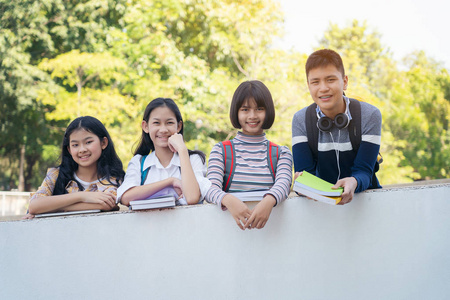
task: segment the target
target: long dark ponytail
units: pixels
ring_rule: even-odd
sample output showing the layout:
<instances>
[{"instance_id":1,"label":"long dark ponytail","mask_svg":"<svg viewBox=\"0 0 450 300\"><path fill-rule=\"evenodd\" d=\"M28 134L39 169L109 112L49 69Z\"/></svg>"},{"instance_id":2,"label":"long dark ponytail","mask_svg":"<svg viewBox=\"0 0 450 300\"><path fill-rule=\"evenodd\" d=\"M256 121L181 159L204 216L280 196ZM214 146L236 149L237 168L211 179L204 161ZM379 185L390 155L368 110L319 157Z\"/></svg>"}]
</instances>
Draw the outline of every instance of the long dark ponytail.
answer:
<instances>
[{"instance_id":1,"label":"long dark ponytail","mask_svg":"<svg viewBox=\"0 0 450 300\"><path fill-rule=\"evenodd\" d=\"M146 108L144 113L143 120L148 122L151 113L155 108L162 107L167 107L173 112L176 117L177 123L181 123L182 125L179 133L183 135L183 130L184 126L180 110L176 104L172 99L168 98L156 98L149 103ZM134 150L134 155L138 154L143 155L148 155L150 152L155 150L153 142L150 138L149 134L142 130L142 134L137 147L135 151ZM204 164L206 160L205 154L201 151L197 150L188 150L189 155L196 154L200 156Z\"/></svg>"},{"instance_id":2,"label":"long dark ponytail","mask_svg":"<svg viewBox=\"0 0 450 300\"><path fill-rule=\"evenodd\" d=\"M107 181L107 184L118 187L123 181L125 173L124 173L122 163L115 150L114 145L110 136L104 125L96 118L89 116L84 116L75 119L70 123L65 132L61 149L61 162L59 166L59 174L55 184L53 195L67 194L66 187L71 180L76 181L80 190L84 189L82 185L74 179L74 174L78 168L78 164L73 159L68 149L70 141L70 136L74 131L82 129L97 135L100 140L102 140L106 137L108 139L108 143L97 162L97 176L99 180L103 178ZM113 176L117 181L111 180Z\"/></svg>"}]
</instances>

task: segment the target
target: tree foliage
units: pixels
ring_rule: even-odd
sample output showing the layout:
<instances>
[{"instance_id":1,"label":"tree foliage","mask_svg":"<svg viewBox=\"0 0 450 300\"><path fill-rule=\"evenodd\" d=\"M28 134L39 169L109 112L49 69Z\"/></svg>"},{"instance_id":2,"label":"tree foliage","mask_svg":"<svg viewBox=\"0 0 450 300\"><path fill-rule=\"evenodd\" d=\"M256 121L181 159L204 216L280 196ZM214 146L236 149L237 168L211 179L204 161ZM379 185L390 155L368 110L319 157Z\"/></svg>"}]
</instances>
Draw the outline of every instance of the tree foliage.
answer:
<instances>
[{"instance_id":1,"label":"tree foliage","mask_svg":"<svg viewBox=\"0 0 450 300\"><path fill-rule=\"evenodd\" d=\"M217 141L233 137L236 131L229 122L229 107L233 92L242 80L259 79L266 83L272 93L276 109L275 125L266 133L275 143L291 145L291 120L294 113L311 102L304 72L306 54L273 48L273 40L283 33L283 16L278 2L273 0L250 0L242 1L220 0L152 0L12 1L0 0L0 165L3 171L0 175L0 187L4 189L17 188L21 181L27 190L36 188L42 180L47 167L56 165L63 131L69 122L79 115L93 115L100 119L109 130L125 166L132 155L132 149L139 136L143 111L150 100L159 97L171 97L177 102L183 114L186 141L190 148L197 148L207 153ZM400 68L387 47L382 44L380 34L370 29L367 23L356 21L343 28L331 23L318 46L335 49L342 55L350 80L349 95L359 97L381 109L384 120L382 150L385 160L379 173L382 183L404 182L419 179L449 177L450 160L448 124L449 120L450 79L448 71L421 52L410 54Z\"/></svg>"},{"instance_id":2,"label":"tree foliage","mask_svg":"<svg viewBox=\"0 0 450 300\"><path fill-rule=\"evenodd\" d=\"M390 53L381 43L380 36L377 32L371 32L366 23L361 24L356 20L348 27L341 29L332 23L321 41L321 47L330 47L337 50L343 57L349 78L349 95L358 97L380 108L383 118L382 146L381 150L384 155L385 161L381 166L380 178L383 183L404 182L420 179L444 178L449 176L450 168L450 142L448 130L450 102L448 91L449 81L448 71L426 56L424 52L415 52L406 57L403 62L402 70L399 70Z\"/></svg>"}]
</instances>

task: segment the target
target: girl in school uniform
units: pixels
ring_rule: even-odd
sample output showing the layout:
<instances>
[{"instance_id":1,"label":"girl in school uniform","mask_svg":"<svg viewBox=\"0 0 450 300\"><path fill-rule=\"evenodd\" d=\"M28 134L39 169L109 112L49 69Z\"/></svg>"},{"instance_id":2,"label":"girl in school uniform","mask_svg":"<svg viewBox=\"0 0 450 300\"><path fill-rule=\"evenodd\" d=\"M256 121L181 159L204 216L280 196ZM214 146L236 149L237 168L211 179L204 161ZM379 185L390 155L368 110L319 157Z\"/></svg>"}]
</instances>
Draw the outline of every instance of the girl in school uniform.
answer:
<instances>
[{"instance_id":1,"label":"girl in school uniform","mask_svg":"<svg viewBox=\"0 0 450 300\"><path fill-rule=\"evenodd\" d=\"M125 205L129 206L130 201L149 198L167 194L175 196L177 205L195 204L202 201L211 184L205 176L206 172L205 155L200 151L192 151L187 149L183 139L183 121L179 108L172 99L164 98L158 98L151 101L146 107L141 125L142 131L140 142L128 166L123 184L118 190L118 201Z\"/></svg>"},{"instance_id":2,"label":"girl in school uniform","mask_svg":"<svg viewBox=\"0 0 450 300\"><path fill-rule=\"evenodd\" d=\"M30 198L28 218L38 214L50 212L87 210L98 209L105 211L117 209L116 200L117 188L124 178L124 174L122 163L115 150L114 145L108 132L102 123L96 118L89 116L84 116L76 119L70 123L65 132L62 145L60 166L54 168L50 168L41 186Z\"/></svg>"},{"instance_id":3,"label":"girl in school uniform","mask_svg":"<svg viewBox=\"0 0 450 300\"><path fill-rule=\"evenodd\" d=\"M288 197L292 181L292 154L286 146L278 146L268 141L263 130L271 128L275 118L275 111L272 97L269 90L262 82L254 80L241 83L233 95L230 111L230 121L235 128L240 129L235 138L225 146L224 142L216 144L211 152L208 164L208 178L212 184L205 198L207 202L214 203L223 209L228 209L239 227L243 230L247 228L255 228L260 229L264 227L269 218L272 208ZM252 210L243 202L229 192L253 191L262 189L268 189L261 200ZM228 174L230 168L226 164L233 165L233 174Z\"/></svg>"}]
</instances>

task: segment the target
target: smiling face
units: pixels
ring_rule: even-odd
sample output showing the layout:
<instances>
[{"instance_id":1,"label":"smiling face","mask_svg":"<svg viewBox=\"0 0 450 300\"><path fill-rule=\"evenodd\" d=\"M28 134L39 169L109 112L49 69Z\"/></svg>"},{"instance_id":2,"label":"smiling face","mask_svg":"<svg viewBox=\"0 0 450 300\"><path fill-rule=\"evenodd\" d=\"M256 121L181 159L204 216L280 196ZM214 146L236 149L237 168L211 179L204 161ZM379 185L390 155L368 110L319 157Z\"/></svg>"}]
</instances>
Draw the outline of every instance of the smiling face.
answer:
<instances>
[{"instance_id":1,"label":"smiling face","mask_svg":"<svg viewBox=\"0 0 450 300\"><path fill-rule=\"evenodd\" d=\"M308 74L308 87L311 95L314 101L326 116L333 119L337 114L345 112L345 103L343 99L343 92L347 89L348 77L343 75L334 65L330 64L328 66L311 69Z\"/></svg>"},{"instance_id":2,"label":"smiling face","mask_svg":"<svg viewBox=\"0 0 450 300\"><path fill-rule=\"evenodd\" d=\"M104 137L101 141L96 134L89 132L84 129L79 129L74 131L70 134L68 150L73 159L78 165L78 169L87 168L97 168L97 162L101 155L103 150L107 147L108 143L107 137Z\"/></svg>"},{"instance_id":3,"label":"smiling face","mask_svg":"<svg viewBox=\"0 0 450 300\"><path fill-rule=\"evenodd\" d=\"M161 106L163 107L158 107L152 110L148 119L148 121L143 120L142 124L142 128L144 132L148 133L153 143L156 151L159 148L168 148L168 141L169 137L181 130L182 123L177 121L175 114L166 106Z\"/></svg>"},{"instance_id":4,"label":"smiling face","mask_svg":"<svg viewBox=\"0 0 450 300\"><path fill-rule=\"evenodd\" d=\"M247 135L261 135L263 132L262 126L264 122L266 114L266 111L264 107L258 107L256 101L253 99L247 99L240 108L238 112L238 117L239 123L242 129L242 132Z\"/></svg>"}]
</instances>

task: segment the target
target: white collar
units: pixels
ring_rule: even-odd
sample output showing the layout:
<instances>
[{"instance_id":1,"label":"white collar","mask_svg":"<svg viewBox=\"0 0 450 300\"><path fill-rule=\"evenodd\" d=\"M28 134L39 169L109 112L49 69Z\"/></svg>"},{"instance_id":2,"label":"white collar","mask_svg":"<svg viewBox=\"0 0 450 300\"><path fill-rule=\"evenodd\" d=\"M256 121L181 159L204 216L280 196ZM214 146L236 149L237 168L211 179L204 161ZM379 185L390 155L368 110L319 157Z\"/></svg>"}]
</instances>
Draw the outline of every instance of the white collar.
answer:
<instances>
[{"instance_id":1,"label":"white collar","mask_svg":"<svg viewBox=\"0 0 450 300\"><path fill-rule=\"evenodd\" d=\"M345 113L348 116L349 120L352 120L352 118L349 107L350 103L350 99L347 96L343 95L343 99L344 99L346 106ZM319 106L317 104L316 108L316 112L318 117L318 119L325 116L325 115L321 110Z\"/></svg>"},{"instance_id":2,"label":"white collar","mask_svg":"<svg viewBox=\"0 0 450 300\"><path fill-rule=\"evenodd\" d=\"M161 169L165 169L162 165L157 157L155 152L153 150L146 158L144 164L144 170L150 167L154 167ZM180 159L178 153L174 153L174 154L169 164L166 168L168 168L172 166L173 165L179 167L181 166Z\"/></svg>"}]
</instances>

